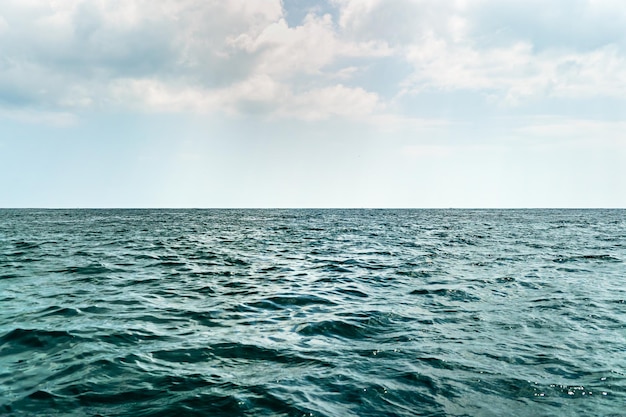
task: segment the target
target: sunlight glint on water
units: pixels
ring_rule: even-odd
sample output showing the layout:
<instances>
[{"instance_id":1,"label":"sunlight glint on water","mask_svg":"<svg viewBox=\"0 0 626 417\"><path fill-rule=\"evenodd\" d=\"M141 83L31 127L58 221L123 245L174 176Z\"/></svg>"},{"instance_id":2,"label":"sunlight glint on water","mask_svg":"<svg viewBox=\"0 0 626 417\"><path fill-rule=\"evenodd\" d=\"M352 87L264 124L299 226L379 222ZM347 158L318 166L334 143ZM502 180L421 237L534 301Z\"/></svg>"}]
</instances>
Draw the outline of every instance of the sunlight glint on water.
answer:
<instances>
[{"instance_id":1,"label":"sunlight glint on water","mask_svg":"<svg viewBox=\"0 0 626 417\"><path fill-rule=\"evenodd\" d=\"M96 415L111 416L222 415L313 416L450 415L620 415L626 402L626 267L626 224L621 210L0 210L0 415Z\"/></svg>"}]
</instances>

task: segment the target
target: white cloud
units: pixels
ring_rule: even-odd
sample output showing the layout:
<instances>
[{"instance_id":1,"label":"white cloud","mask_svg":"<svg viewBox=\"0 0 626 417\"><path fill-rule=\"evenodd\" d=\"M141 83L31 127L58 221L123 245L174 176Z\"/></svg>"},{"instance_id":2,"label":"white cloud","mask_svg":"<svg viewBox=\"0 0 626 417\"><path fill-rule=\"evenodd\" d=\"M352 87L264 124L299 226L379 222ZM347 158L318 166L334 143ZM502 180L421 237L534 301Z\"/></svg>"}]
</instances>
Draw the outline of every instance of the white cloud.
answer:
<instances>
[{"instance_id":1,"label":"white cloud","mask_svg":"<svg viewBox=\"0 0 626 417\"><path fill-rule=\"evenodd\" d=\"M269 25L259 34L255 37L246 32L229 40L230 44L251 53L261 52L263 58L256 68L257 72L265 74L281 76L291 76L310 73L318 73L335 59L339 57L376 57L390 55L391 51L384 42L364 42L358 43L342 40L335 31L334 24L330 15L318 16L308 14L302 25L295 27L289 27L284 19Z\"/></svg>"},{"instance_id":2,"label":"white cloud","mask_svg":"<svg viewBox=\"0 0 626 417\"><path fill-rule=\"evenodd\" d=\"M346 0L332 0L340 9L339 23L345 35L354 39L383 41L397 47L412 44L426 34L435 32L441 36L459 36L466 28L467 23L460 14L465 8L464 2L452 0L448 1L422 0L364 0L360 1Z\"/></svg>"},{"instance_id":3,"label":"white cloud","mask_svg":"<svg viewBox=\"0 0 626 417\"><path fill-rule=\"evenodd\" d=\"M250 53L261 52L263 58L255 69L263 74L282 76L317 72L323 67L331 62L337 53L338 42L332 27L332 22L329 15L319 18L310 15L301 27L289 28L284 18L269 25L260 33L256 36L246 33L241 34L235 38L229 39L229 43L235 47L242 49Z\"/></svg>"},{"instance_id":4,"label":"white cloud","mask_svg":"<svg viewBox=\"0 0 626 417\"><path fill-rule=\"evenodd\" d=\"M6 65L0 67L0 85L10 85L15 97L21 97L20 102L14 101L8 105L39 107L44 104L66 109L105 108L112 105L147 110L172 111L225 111L233 113L257 112L310 119L368 113L378 104L378 96L361 87L346 87L332 83L333 70L328 70L330 77L325 74L327 66L341 58L383 56L391 53L383 42L353 42L341 39L330 16L309 14L299 26L288 27L280 1L256 0L217 1L193 0L82 0L60 1L30 0L26 2L11 1L0 6L0 15L8 16L17 24L7 26L8 36L0 40ZM21 40L19 47L8 41L12 38ZM338 71L346 80L351 73ZM5 95L5 101L11 101L11 94Z\"/></svg>"},{"instance_id":5,"label":"white cloud","mask_svg":"<svg viewBox=\"0 0 626 417\"><path fill-rule=\"evenodd\" d=\"M367 0L361 1L333 0L340 10L339 22L345 36L358 41L375 40L389 42L396 54L405 58L414 68L413 74L403 81L401 94L429 91L475 91L495 98L501 103L516 104L529 98L563 97L568 98L623 97L626 89L626 59L624 26L626 22L626 9L620 2L587 0L574 3L557 1L550 4L542 2L451 1L419 0ZM596 37L591 49L584 40L594 35L588 28L596 28L594 32L604 34ZM566 34L563 28L569 28Z\"/></svg>"},{"instance_id":6,"label":"white cloud","mask_svg":"<svg viewBox=\"0 0 626 417\"><path fill-rule=\"evenodd\" d=\"M468 45L454 45L440 39L427 39L420 45L413 46L407 49L407 60L413 64L416 69L415 73L404 83L410 91L417 92L427 89L483 91L487 94L494 94L502 100L510 104L515 104L526 98L549 97L586 98L599 96L610 97L623 97L626 92L626 60L613 45L585 53L555 51L536 53L531 45L526 43L518 43L506 48L496 48L479 50Z\"/></svg>"},{"instance_id":7,"label":"white cloud","mask_svg":"<svg viewBox=\"0 0 626 417\"><path fill-rule=\"evenodd\" d=\"M358 118L372 114L380 103L377 95L358 88L348 88L340 84L296 93L290 89L288 85L278 83L268 76L254 76L249 79L225 88L213 90L200 90L196 88L176 88L155 80L118 80L111 87L113 99L121 103L132 103L138 109L161 111L223 112L232 114L247 113L255 113L282 118L294 118L306 120L321 120L336 116L343 117Z\"/></svg>"},{"instance_id":8,"label":"white cloud","mask_svg":"<svg viewBox=\"0 0 626 417\"><path fill-rule=\"evenodd\" d=\"M279 114L283 116L292 116L308 120L316 120L325 119L332 116L341 116L355 118L365 117L373 113L379 104L379 98L375 93L368 92L361 88L349 88L340 84L334 86L308 91L301 94L292 96L279 111Z\"/></svg>"},{"instance_id":9,"label":"white cloud","mask_svg":"<svg viewBox=\"0 0 626 417\"><path fill-rule=\"evenodd\" d=\"M111 82L109 86L108 92L110 100L116 105L142 111L176 112L183 111L200 111L203 109L212 109L216 107L216 104L200 90L193 88L177 88L168 85L156 79L118 79Z\"/></svg>"},{"instance_id":10,"label":"white cloud","mask_svg":"<svg viewBox=\"0 0 626 417\"><path fill-rule=\"evenodd\" d=\"M626 36L616 29L626 22L626 10L621 2L582 0L567 8L563 0L547 6L547 13L539 1L502 3L491 0L462 1L408 0L327 0L335 6L338 15L309 13L297 26L289 26L281 0L8 0L0 4L0 103L2 107L65 112L126 107L148 111L224 111L235 114L260 114L316 120L331 117L367 117L383 126L406 125L411 109L390 98L406 95L465 92L491 98L491 105L515 105L552 98L580 100L611 97L620 101L626 94ZM404 62L408 69L404 73L382 70L386 57L394 64ZM582 46L591 27L599 27L593 42ZM597 22L607 20L606 28Z\"/></svg>"}]
</instances>

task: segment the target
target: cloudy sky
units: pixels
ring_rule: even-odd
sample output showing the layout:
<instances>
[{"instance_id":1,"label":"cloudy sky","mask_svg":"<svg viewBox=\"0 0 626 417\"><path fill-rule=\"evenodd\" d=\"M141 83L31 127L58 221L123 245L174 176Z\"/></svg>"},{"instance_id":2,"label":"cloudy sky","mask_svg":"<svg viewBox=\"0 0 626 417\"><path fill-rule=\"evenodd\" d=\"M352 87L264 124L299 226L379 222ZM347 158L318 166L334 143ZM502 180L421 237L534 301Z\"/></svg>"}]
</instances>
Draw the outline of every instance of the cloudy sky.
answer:
<instances>
[{"instance_id":1,"label":"cloudy sky","mask_svg":"<svg viewBox=\"0 0 626 417\"><path fill-rule=\"evenodd\" d=\"M1 0L0 5L0 207L626 207L626 3L622 0L282 0Z\"/></svg>"}]
</instances>

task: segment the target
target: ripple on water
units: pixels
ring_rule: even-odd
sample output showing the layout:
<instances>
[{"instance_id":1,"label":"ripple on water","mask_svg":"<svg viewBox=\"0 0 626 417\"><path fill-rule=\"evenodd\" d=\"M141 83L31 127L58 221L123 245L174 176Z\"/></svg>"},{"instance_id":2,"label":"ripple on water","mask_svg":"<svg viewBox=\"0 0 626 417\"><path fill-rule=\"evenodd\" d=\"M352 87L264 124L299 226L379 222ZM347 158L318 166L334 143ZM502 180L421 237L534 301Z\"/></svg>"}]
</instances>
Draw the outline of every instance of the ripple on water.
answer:
<instances>
[{"instance_id":1,"label":"ripple on water","mask_svg":"<svg viewBox=\"0 0 626 417\"><path fill-rule=\"evenodd\" d=\"M0 210L0 415L136 416L205 415L313 416L619 415L626 400L624 286L626 243L622 210Z\"/></svg>"}]
</instances>

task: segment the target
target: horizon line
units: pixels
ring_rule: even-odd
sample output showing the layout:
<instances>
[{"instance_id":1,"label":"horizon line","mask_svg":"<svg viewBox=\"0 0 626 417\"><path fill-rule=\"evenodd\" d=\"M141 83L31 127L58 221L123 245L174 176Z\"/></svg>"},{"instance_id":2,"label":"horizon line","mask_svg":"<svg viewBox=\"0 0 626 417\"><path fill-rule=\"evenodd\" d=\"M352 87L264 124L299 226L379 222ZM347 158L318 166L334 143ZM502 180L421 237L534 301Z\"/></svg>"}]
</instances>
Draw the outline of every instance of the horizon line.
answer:
<instances>
[{"instance_id":1,"label":"horizon line","mask_svg":"<svg viewBox=\"0 0 626 417\"><path fill-rule=\"evenodd\" d=\"M260 206L256 207L153 207L143 206L141 207L0 207L0 210L624 210L626 207L594 207L588 206L576 207L540 206L530 207L356 207L352 206L348 207L264 207Z\"/></svg>"}]
</instances>

